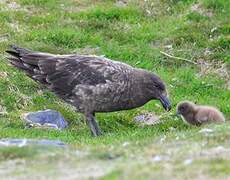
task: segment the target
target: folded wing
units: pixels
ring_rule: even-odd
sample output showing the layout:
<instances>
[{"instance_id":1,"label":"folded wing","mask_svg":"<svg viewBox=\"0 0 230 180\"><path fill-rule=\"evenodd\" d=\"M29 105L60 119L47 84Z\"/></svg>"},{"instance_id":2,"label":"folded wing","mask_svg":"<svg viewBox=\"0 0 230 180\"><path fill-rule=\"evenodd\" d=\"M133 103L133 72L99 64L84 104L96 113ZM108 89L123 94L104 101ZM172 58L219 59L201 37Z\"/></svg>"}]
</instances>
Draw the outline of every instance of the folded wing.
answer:
<instances>
[{"instance_id":1,"label":"folded wing","mask_svg":"<svg viewBox=\"0 0 230 180\"><path fill-rule=\"evenodd\" d=\"M13 56L8 57L10 63L19 69L23 70L28 76L46 86L58 95L64 99L72 96L73 91L76 86L80 85L91 86L95 86L99 84L104 84L114 82L124 81L126 79L127 71L126 65L118 62L117 63L101 57L93 56L69 55L56 55L45 53L35 52L22 48L15 46L11 46L12 50L5 51Z\"/></svg>"}]
</instances>

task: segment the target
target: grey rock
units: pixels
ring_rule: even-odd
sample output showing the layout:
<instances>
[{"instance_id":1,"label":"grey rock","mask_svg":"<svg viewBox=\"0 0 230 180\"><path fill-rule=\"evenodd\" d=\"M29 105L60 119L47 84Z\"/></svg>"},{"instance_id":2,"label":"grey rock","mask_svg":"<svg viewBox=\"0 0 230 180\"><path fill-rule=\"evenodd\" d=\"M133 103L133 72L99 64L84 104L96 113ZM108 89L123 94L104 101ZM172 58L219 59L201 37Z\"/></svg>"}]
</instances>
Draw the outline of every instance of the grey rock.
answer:
<instances>
[{"instance_id":1,"label":"grey rock","mask_svg":"<svg viewBox=\"0 0 230 180\"><path fill-rule=\"evenodd\" d=\"M31 126L48 128L63 129L67 127L68 127L68 123L67 123L62 115L58 112L54 110L43 110L45 111L30 112L23 115L23 119Z\"/></svg>"}]
</instances>

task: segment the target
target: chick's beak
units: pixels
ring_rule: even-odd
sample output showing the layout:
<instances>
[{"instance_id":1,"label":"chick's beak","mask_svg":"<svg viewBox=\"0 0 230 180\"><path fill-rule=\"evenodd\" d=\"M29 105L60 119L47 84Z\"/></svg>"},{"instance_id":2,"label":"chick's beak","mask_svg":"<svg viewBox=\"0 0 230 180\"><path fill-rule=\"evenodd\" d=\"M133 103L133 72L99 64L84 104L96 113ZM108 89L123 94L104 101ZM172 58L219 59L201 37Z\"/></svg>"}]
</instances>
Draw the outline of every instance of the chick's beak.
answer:
<instances>
[{"instance_id":1,"label":"chick's beak","mask_svg":"<svg viewBox=\"0 0 230 180\"><path fill-rule=\"evenodd\" d=\"M160 99L159 99L162 105L166 111L170 111L171 109L171 105L170 101L167 96L163 95L160 95Z\"/></svg>"}]
</instances>

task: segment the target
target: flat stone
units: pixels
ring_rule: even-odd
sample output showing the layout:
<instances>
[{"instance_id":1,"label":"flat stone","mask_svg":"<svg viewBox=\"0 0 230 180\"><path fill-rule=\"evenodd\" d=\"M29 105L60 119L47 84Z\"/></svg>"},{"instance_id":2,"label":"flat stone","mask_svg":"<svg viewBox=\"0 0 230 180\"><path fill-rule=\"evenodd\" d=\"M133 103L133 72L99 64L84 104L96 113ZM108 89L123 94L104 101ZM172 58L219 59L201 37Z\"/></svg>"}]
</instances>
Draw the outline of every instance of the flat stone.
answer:
<instances>
[{"instance_id":1,"label":"flat stone","mask_svg":"<svg viewBox=\"0 0 230 180\"><path fill-rule=\"evenodd\" d=\"M68 124L65 120L63 116L58 112L54 110L45 110L43 111L31 112L23 114L23 118L29 125L29 127L35 127L46 128L63 129L67 127L68 125Z\"/></svg>"}]
</instances>

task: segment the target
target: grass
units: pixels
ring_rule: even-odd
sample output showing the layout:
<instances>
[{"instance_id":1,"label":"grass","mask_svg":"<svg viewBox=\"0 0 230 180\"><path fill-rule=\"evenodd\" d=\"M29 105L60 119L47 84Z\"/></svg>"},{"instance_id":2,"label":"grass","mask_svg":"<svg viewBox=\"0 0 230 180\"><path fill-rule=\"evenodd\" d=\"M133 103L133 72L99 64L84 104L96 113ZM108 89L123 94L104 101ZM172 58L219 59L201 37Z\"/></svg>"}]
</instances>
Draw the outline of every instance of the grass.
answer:
<instances>
[{"instance_id":1,"label":"grass","mask_svg":"<svg viewBox=\"0 0 230 180\"><path fill-rule=\"evenodd\" d=\"M32 161L26 167L32 171L27 171L23 177L36 173L36 163L40 164L45 167L39 170L41 177L48 174L50 178L55 174L44 169L53 167L59 171L56 175L66 176L61 167L66 166L71 174L76 169L90 176L101 176L105 179L129 178L160 179L173 178L177 179L192 178L207 178L211 179L229 177L229 159L225 151L218 150L214 153L216 147L221 146L229 151L230 145L229 141L230 97L230 81L229 77L230 57L229 15L230 5L228 1L220 0L157 1L153 0L143 1L131 0L127 4L113 0L104 1L72 0L67 1L61 0L15 0L14 3L7 1L0 2L0 70L0 106L8 112L4 115L0 115L0 138L18 138L59 139L69 144L71 148L62 156L63 151L54 156L53 160L46 165L45 161L52 156L45 151L45 155L39 151L31 151L25 147L0 149L1 159L1 166L7 166L7 162L19 160ZM6 48L13 43L32 49L53 53L78 53L104 55L109 58L127 63L133 66L146 69L155 72L161 76L167 84L173 107L172 112L165 115L161 124L149 127L141 127L135 124L132 120L134 116L147 111L162 115L164 111L155 100L140 108L132 110L105 114L98 114L97 119L105 135L98 138L92 138L84 122L83 117L52 94L28 78L21 72L8 65L4 59ZM187 99L201 103L216 106L225 114L227 121L224 125L213 125L205 127L192 127L184 124L180 119L176 119L173 115L177 102ZM68 129L62 131L35 129L25 129L23 122L20 118L22 113L50 108L60 111L68 121L70 125ZM161 54L160 50L172 55L208 64L208 67L195 66L186 62L169 58ZM81 169L90 163L93 169L100 168L94 162L100 162L103 173L90 173ZM206 136L199 132L203 128L211 128L214 132ZM155 163L152 159L157 155L163 157L161 161ZM15 175L21 175L20 164L14 168L18 171ZM185 165L184 161L189 158L193 160L192 164ZM210 153L209 157L199 155L204 151ZM78 158L76 151L84 154ZM224 64L228 69L222 69ZM32 154L41 154L36 157ZM6 171L4 177L8 177Z\"/></svg>"}]
</instances>

